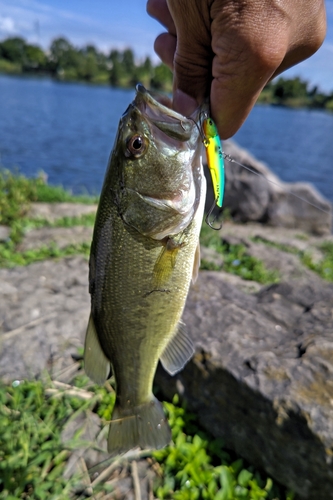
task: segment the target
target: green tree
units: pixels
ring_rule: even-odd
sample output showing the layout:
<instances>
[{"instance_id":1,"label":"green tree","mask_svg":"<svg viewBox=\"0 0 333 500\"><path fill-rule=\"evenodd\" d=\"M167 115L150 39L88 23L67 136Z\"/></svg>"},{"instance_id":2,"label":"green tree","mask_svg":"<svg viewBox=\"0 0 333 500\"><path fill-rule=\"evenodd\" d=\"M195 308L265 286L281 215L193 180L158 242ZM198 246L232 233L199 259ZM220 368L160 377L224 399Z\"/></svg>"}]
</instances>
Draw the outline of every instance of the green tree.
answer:
<instances>
[{"instance_id":1,"label":"green tree","mask_svg":"<svg viewBox=\"0 0 333 500\"><path fill-rule=\"evenodd\" d=\"M121 62L121 53L116 49L112 49L109 56L109 59L113 64L115 61L120 62Z\"/></svg>"},{"instance_id":2,"label":"green tree","mask_svg":"<svg viewBox=\"0 0 333 500\"><path fill-rule=\"evenodd\" d=\"M97 68L98 66L98 71L107 71L108 67L108 59L106 55L96 49L93 45L89 44L84 48L82 52L87 56L93 57L96 62Z\"/></svg>"},{"instance_id":3,"label":"green tree","mask_svg":"<svg viewBox=\"0 0 333 500\"><path fill-rule=\"evenodd\" d=\"M170 90L172 86L172 80L173 78L172 73L168 67L162 63L155 67L153 72L153 76L151 80L151 86L159 90Z\"/></svg>"},{"instance_id":4,"label":"green tree","mask_svg":"<svg viewBox=\"0 0 333 500\"><path fill-rule=\"evenodd\" d=\"M151 61L149 57L146 57L146 58L143 63L135 67L131 80L131 85L135 85L139 82L143 84L145 86L150 88L150 84L153 73L153 67Z\"/></svg>"},{"instance_id":5,"label":"green tree","mask_svg":"<svg viewBox=\"0 0 333 500\"><path fill-rule=\"evenodd\" d=\"M122 56L122 63L124 71L130 78L133 74L135 69L134 55L132 50L130 49L125 49Z\"/></svg>"},{"instance_id":6,"label":"green tree","mask_svg":"<svg viewBox=\"0 0 333 500\"><path fill-rule=\"evenodd\" d=\"M25 55L26 43L24 39L20 37L11 37L0 43L0 57L7 60L11 62L23 64L25 59Z\"/></svg>"},{"instance_id":7,"label":"green tree","mask_svg":"<svg viewBox=\"0 0 333 500\"><path fill-rule=\"evenodd\" d=\"M307 97L308 93L307 91L308 83L302 80L298 77L291 79L287 79L280 77L272 86L273 92L273 96L281 101L292 98L303 98Z\"/></svg>"},{"instance_id":8,"label":"green tree","mask_svg":"<svg viewBox=\"0 0 333 500\"><path fill-rule=\"evenodd\" d=\"M119 86L124 73L122 65L122 54L117 50L115 49L110 52L109 59L111 64L110 75L110 84L113 86Z\"/></svg>"},{"instance_id":9,"label":"green tree","mask_svg":"<svg viewBox=\"0 0 333 500\"><path fill-rule=\"evenodd\" d=\"M80 65L79 72L79 76L84 79L88 81L91 81L98 73L98 66L97 62L96 57L93 52L90 52L82 56L82 61Z\"/></svg>"},{"instance_id":10,"label":"green tree","mask_svg":"<svg viewBox=\"0 0 333 500\"><path fill-rule=\"evenodd\" d=\"M36 45L31 45L27 44L25 48L25 55L24 66L27 68L37 69L44 68L46 64L47 60L46 56L42 49Z\"/></svg>"},{"instance_id":11,"label":"green tree","mask_svg":"<svg viewBox=\"0 0 333 500\"><path fill-rule=\"evenodd\" d=\"M59 71L61 69L78 69L80 62L80 57L79 53L66 38L61 37L56 39L51 43L50 52L50 56L55 72Z\"/></svg>"}]
</instances>

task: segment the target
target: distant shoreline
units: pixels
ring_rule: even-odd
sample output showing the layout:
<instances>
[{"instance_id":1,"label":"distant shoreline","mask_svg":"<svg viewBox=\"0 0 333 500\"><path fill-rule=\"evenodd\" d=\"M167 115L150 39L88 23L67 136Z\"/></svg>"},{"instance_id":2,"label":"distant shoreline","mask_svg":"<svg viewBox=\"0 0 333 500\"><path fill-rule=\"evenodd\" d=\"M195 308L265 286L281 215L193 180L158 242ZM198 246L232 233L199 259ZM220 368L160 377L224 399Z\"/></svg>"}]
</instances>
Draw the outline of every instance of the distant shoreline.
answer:
<instances>
[{"instance_id":1,"label":"distant shoreline","mask_svg":"<svg viewBox=\"0 0 333 500\"><path fill-rule=\"evenodd\" d=\"M173 76L169 68L162 63L154 65L148 56L143 60L138 60L130 46L122 51L113 48L109 54L105 54L91 44L79 48L74 46L70 41L63 37L59 37L53 40L49 48L45 51L37 45L30 44L20 37L10 37L0 42L0 74L43 77L47 76L55 81L66 82L84 83L107 86L114 88L133 89L136 82L141 82L145 87L166 92L172 92ZM295 108L305 108L324 109L328 111L333 111L333 90L326 94L320 91L317 86L312 86L307 82L298 77L290 79L279 77L266 85L259 96L258 102Z\"/></svg>"},{"instance_id":2,"label":"distant shoreline","mask_svg":"<svg viewBox=\"0 0 333 500\"><path fill-rule=\"evenodd\" d=\"M49 80L56 83L73 84L79 84L87 86L100 87L130 91L134 89L135 83L130 85L114 86L106 81L101 81L97 82L80 79L70 79L60 78L49 73L43 72L4 72L0 70L0 76L17 77L24 79ZM266 87L257 100L256 105L265 105L284 108L298 109L319 110L333 112L333 104L328 106L315 105L307 99L295 98L290 98L285 100L273 99L269 99L265 93ZM164 89L157 89L163 92L171 93L172 89L170 84L170 88L168 87Z\"/></svg>"}]
</instances>

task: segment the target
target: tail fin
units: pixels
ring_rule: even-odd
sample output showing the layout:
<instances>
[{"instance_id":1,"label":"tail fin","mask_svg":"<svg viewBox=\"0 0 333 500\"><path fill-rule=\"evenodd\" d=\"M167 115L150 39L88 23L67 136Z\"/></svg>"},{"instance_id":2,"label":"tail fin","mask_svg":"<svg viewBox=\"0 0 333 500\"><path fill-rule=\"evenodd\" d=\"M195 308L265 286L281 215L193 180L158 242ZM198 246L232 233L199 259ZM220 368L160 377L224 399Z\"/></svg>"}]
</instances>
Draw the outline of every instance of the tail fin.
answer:
<instances>
[{"instance_id":1,"label":"tail fin","mask_svg":"<svg viewBox=\"0 0 333 500\"><path fill-rule=\"evenodd\" d=\"M150 401L142 405L133 408L131 413L126 409L125 411L116 405L112 416L113 418L110 425L108 440L108 452L112 455L122 454L134 448L140 447L142 449L158 449L167 445L171 440L171 431L161 404L154 396Z\"/></svg>"}]
</instances>

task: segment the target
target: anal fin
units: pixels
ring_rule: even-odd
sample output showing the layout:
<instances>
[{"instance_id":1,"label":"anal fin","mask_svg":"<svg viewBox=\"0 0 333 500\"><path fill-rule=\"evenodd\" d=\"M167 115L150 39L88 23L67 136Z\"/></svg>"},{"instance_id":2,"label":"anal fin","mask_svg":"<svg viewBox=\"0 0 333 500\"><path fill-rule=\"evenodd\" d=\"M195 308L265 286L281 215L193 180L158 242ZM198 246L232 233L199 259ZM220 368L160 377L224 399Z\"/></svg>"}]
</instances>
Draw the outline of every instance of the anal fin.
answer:
<instances>
[{"instance_id":1,"label":"anal fin","mask_svg":"<svg viewBox=\"0 0 333 500\"><path fill-rule=\"evenodd\" d=\"M160 358L160 360L164 368L170 375L174 375L179 371L184 368L185 364L187 363L194 353L194 349L193 344L191 340L187 335L184 329L180 323L177 328L176 334L172 338L167 345Z\"/></svg>"},{"instance_id":2,"label":"anal fin","mask_svg":"<svg viewBox=\"0 0 333 500\"><path fill-rule=\"evenodd\" d=\"M110 362L103 352L97 334L93 318L91 314L90 315L85 339L84 356L84 368L87 375L96 383L102 385L108 377L110 370Z\"/></svg>"}]
</instances>

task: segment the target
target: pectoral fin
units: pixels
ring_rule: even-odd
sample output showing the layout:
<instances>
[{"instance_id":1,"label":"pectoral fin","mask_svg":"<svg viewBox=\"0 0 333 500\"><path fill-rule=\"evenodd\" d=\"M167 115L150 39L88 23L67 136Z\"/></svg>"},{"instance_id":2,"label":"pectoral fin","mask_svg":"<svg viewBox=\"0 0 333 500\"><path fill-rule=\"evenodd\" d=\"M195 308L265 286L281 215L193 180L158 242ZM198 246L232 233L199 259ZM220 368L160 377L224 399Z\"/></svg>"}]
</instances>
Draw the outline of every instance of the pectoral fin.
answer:
<instances>
[{"instance_id":1,"label":"pectoral fin","mask_svg":"<svg viewBox=\"0 0 333 500\"><path fill-rule=\"evenodd\" d=\"M170 237L162 249L160 254L155 264L153 271L153 287L157 289L162 287L169 279L171 275L173 268L175 267L177 255L180 249L183 245L182 243L178 243L173 240Z\"/></svg>"},{"instance_id":2,"label":"pectoral fin","mask_svg":"<svg viewBox=\"0 0 333 500\"><path fill-rule=\"evenodd\" d=\"M161 362L165 370L171 375L175 374L182 369L192 356L194 353L194 348L191 339L187 335L182 326L183 325L178 325L177 331L175 335L168 344L165 349L160 359Z\"/></svg>"},{"instance_id":3,"label":"pectoral fin","mask_svg":"<svg viewBox=\"0 0 333 500\"><path fill-rule=\"evenodd\" d=\"M90 316L86 334L84 352L84 366L86 374L96 383L102 385L108 377L110 372L110 362L105 355L101 347L97 334L94 322L91 314Z\"/></svg>"}]
</instances>

